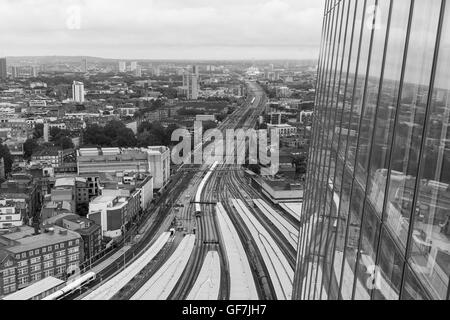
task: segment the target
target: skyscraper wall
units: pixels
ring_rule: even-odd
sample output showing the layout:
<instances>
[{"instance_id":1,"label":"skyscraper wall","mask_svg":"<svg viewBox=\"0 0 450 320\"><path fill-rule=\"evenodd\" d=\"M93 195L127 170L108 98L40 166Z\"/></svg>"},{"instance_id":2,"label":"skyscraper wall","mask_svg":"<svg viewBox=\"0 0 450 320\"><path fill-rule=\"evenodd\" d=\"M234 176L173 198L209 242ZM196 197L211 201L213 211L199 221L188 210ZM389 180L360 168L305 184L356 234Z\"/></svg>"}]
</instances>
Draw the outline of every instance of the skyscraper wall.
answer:
<instances>
[{"instance_id":1,"label":"skyscraper wall","mask_svg":"<svg viewBox=\"0 0 450 320\"><path fill-rule=\"evenodd\" d=\"M327 0L325 9L314 116L313 135L301 222L296 275L294 281L294 299L364 300L401 299L449 299L450 249L450 52L450 4L443 0Z\"/></svg>"}]
</instances>

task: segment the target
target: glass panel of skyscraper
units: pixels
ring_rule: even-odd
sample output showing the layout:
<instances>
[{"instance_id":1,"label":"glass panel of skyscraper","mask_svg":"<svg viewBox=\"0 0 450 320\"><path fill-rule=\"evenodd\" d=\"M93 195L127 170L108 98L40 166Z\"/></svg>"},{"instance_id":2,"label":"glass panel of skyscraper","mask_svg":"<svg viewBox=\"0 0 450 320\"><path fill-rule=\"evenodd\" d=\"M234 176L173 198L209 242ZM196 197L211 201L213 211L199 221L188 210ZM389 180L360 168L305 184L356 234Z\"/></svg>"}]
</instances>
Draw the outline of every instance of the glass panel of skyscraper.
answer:
<instances>
[{"instance_id":1,"label":"glass panel of skyscraper","mask_svg":"<svg viewBox=\"0 0 450 320\"><path fill-rule=\"evenodd\" d=\"M316 104L314 114L312 144L302 216L294 290L294 299L364 300L430 299L449 300L450 250L450 27L450 5L444 0L330 0L326 3L319 63Z\"/></svg>"}]
</instances>

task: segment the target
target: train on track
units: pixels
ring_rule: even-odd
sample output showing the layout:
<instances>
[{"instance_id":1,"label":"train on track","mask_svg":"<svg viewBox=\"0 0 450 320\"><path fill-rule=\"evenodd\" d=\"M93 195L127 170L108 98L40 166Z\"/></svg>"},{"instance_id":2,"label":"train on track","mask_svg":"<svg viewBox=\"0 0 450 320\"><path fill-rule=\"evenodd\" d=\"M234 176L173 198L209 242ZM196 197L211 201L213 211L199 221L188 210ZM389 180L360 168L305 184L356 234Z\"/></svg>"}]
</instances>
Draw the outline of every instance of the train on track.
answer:
<instances>
[{"instance_id":1,"label":"train on track","mask_svg":"<svg viewBox=\"0 0 450 320\"><path fill-rule=\"evenodd\" d=\"M59 300L67 296L77 290L87 285L96 280L96 273L94 272L89 272L72 281L67 283L66 282L66 286L57 291L50 295L42 299L43 300Z\"/></svg>"},{"instance_id":2,"label":"train on track","mask_svg":"<svg viewBox=\"0 0 450 320\"><path fill-rule=\"evenodd\" d=\"M195 198L195 213L196 217L200 217L202 213L201 207L200 202L201 204L201 198L203 191L204 188L210 177L219 163L217 161L212 164L212 165L207 172L200 184L197 191Z\"/></svg>"}]
</instances>

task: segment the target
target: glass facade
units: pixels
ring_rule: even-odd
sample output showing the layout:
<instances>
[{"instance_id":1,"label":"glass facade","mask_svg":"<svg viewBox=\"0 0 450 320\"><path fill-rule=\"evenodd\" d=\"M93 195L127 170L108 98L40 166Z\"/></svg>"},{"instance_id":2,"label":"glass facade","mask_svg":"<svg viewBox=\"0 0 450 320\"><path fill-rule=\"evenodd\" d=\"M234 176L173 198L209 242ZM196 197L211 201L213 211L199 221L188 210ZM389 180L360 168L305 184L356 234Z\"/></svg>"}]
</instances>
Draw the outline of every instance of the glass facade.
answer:
<instances>
[{"instance_id":1,"label":"glass facade","mask_svg":"<svg viewBox=\"0 0 450 320\"><path fill-rule=\"evenodd\" d=\"M310 158L301 223L297 267L294 283L294 298L302 300L342 300L449 299L450 251L450 4L443 0L327 0L325 6Z\"/></svg>"}]
</instances>

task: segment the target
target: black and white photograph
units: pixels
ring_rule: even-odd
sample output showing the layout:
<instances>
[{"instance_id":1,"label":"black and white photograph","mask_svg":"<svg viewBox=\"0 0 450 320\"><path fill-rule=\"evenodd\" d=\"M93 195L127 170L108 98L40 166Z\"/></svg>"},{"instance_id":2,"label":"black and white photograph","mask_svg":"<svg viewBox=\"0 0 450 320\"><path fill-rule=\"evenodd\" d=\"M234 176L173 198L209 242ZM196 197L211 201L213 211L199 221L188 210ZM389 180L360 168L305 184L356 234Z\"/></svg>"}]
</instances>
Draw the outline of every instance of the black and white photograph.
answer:
<instances>
[{"instance_id":1,"label":"black and white photograph","mask_svg":"<svg viewBox=\"0 0 450 320\"><path fill-rule=\"evenodd\" d=\"M441 0L0 0L0 308L14 301L53 300L56 304L109 301L107 306L132 309L132 301L146 301L148 307L163 300L168 319L226 318L259 319L280 315L284 307L297 310L312 301L345 301L389 301L450 300L450 2Z\"/></svg>"}]
</instances>

